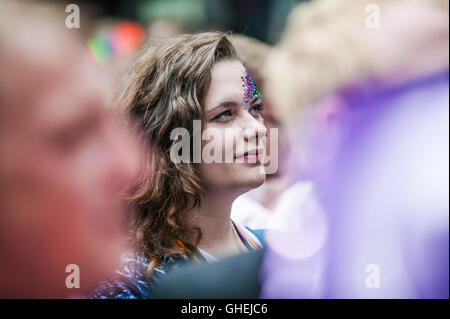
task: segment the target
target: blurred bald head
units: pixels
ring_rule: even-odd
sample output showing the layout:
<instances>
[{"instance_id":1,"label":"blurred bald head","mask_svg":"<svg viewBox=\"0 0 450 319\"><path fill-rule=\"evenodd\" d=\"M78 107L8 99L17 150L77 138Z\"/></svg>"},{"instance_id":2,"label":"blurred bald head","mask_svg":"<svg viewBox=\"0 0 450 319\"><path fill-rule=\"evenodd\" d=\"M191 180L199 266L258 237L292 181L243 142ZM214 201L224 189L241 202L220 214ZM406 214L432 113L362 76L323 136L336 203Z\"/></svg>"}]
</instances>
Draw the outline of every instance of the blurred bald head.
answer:
<instances>
[{"instance_id":1,"label":"blurred bald head","mask_svg":"<svg viewBox=\"0 0 450 319\"><path fill-rule=\"evenodd\" d=\"M79 67L80 56L84 55L80 37L76 29L69 29L65 27L64 8L60 8L46 5L38 1L18 1L0 0L0 99L1 107L13 104L22 104L27 98L41 91L42 87L62 76Z\"/></svg>"},{"instance_id":2,"label":"blurred bald head","mask_svg":"<svg viewBox=\"0 0 450 319\"><path fill-rule=\"evenodd\" d=\"M139 165L138 147L126 129L116 121L105 107L101 79L74 29L66 29L64 9L57 9L35 2L0 1L0 258L2 265L0 272L0 297L55 298L84 294L116 268L124 248L124 229L120 219L124 209L118 193L135 178ZM66 284L66 266L78 265L81 275L80 290L69 289Z\"/></svg>"}]
</instances>

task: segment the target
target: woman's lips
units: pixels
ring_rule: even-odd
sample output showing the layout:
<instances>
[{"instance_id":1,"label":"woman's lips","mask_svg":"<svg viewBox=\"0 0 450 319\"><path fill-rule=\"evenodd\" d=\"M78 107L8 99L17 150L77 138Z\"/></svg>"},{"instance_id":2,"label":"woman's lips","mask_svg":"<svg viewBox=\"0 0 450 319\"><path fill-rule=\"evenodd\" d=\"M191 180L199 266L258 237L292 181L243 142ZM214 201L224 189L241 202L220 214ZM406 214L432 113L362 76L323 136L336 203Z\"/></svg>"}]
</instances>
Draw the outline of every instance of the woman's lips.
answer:
<instances>
[{"instance_id":1,"label":"woman's lips","mask_svg":"<svg viewBox=\"0 0 450 319\"><path fill-rule=\"evenodd\" d=\"M259 155L245 155L243 156L244 162L249 163L259 163L260 161Z\"/></svg>"},{"instance_id":2,"label":"woman's lips","mask_svg":"<svg viewBox=\"0 0 450 319\"><path fill-rule=\"evenodd\" d=\"M251 150L253 151L246 152L243 154L239 156L236 156L235 158L237 162L252 163L261 163L262 154L262 150Z\"/></svg>"}]
</instances>

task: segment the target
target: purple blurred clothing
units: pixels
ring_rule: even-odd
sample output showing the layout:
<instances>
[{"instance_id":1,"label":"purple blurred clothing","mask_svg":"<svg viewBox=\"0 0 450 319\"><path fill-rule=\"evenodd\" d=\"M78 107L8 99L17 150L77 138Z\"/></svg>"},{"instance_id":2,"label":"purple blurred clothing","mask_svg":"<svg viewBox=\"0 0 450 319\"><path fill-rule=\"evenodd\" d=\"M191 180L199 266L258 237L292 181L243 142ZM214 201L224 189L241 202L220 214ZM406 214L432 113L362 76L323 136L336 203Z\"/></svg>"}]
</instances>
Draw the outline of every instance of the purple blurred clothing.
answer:
<instances>
[{"instance_id":1,"label":"purple blurred clothing","mask_svg":"<svg viewBox=\"0 0 450 319\"><path fill-rule=\"evenodd\" d=\"M328 240L319 251L302 258L281 258L275 248L267 252L263 267L263 298L449 298L449 75L448 71L394 88L354 88L341 91L340 95L347 104L350 112L344 135L326 179L318 182L318 191L329 225ZM276 246L277 234L267 234L269 247ZM287 248L294 252L301 243L293 242Z\"/></svg>"}]
</instances>

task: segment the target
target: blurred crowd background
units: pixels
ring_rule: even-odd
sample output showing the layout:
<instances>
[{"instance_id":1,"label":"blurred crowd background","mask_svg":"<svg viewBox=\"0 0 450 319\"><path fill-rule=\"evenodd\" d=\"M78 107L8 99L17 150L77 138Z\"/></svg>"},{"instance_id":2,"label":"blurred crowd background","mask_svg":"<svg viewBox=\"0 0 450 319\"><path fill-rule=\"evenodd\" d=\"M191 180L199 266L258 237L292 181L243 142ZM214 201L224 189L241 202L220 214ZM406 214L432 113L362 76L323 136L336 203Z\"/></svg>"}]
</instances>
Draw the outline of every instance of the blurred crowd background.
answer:
<instances>
[{"instance_id":1,"label":"blurred crowd background","mask_svg":"<svg viewBox=\"0 0 450 319\"><path fill-rule=\"evenodd\" d=\"M289 14L293 8L304 0L251 0L247 1L221 0L216 1L198 0L161 0L99 1L80 1L76 3L80 7L81 17L81 32L85 38L93 58L117 79L122 75L130 61L130 56L137 51L146 40L153 40L171 37L184 33L188 33L215 30L230 32L247 36L257 41L272 44L279 40ZM55 1L61 6L70 4L70 1Z\"/></svg>"},{"instance_id":2,"label":"blurred crowd background","mask_svg":"<svg viewBox=\"0 0 450 319\"><path fill-rule=\"evenodd\" d=\"M272 44L278 40L283 29L288 15L293 8L304 0L283 0L279 1L269 0L250 0L245 2L232 0L220 0L216 1L196 0L183 1L179 0L158 0L106 1L98 0L96 1L81 1L77 2L81 9L90 16L84 17L94 30L103 23L108 24L123 20L135 21L141 24L143 28L158 32L162 35L177 31L191 32L204 30L212 28L225 31L231 31L244 34Z\"/></svg>"}]
</instances>

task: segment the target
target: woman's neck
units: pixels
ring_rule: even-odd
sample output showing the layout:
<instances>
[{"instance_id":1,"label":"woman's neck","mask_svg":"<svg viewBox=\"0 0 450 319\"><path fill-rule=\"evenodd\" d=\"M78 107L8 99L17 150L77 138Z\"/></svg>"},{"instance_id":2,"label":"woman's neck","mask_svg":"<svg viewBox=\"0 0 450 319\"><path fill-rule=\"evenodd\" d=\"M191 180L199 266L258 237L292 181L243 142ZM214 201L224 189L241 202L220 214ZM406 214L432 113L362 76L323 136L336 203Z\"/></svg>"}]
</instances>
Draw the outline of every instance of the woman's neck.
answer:
<instances>
[{"instance_id":1,"label":"woman's neck","mask_svg":"<svg viewBox=\"0 0 450 319\"><path fill-rule=\"evenodd\" d=\"M217 193L209 193L202 199L200 208L193 211L193 221L194 225L200 227L202 233L202 237L199 246L199 248L216 257L222 257L240 252L236 240L230 221L230 216L232 203L236 197L229 194Z\"/></svg>"}]
</instances>

